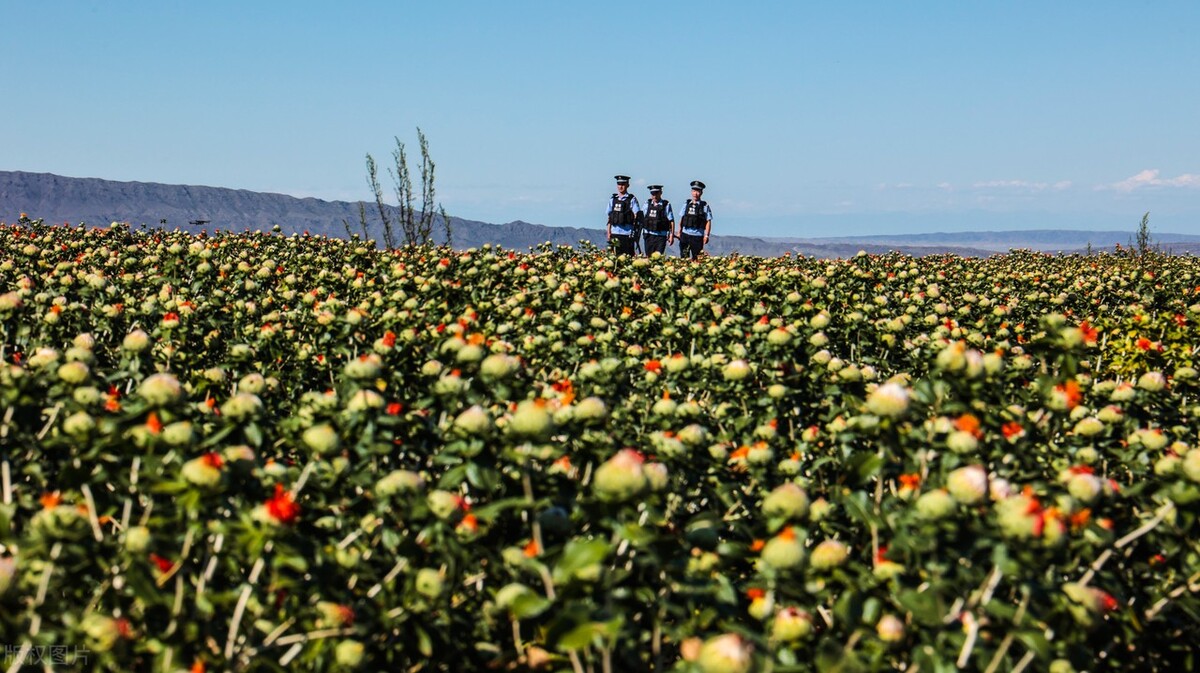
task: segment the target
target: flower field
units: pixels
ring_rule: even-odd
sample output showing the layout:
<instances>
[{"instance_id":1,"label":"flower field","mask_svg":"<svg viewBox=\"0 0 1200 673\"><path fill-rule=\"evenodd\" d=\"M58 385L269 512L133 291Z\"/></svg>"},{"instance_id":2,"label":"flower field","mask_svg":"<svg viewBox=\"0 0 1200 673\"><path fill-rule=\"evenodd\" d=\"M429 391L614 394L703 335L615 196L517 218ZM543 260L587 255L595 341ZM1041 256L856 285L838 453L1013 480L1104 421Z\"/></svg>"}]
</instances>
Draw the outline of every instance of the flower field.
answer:
<instances>
[{"instance_id":1,"label":"flower field","mask_svg":"<svg viewBox=\"0 0 1200 673\"><path fill-rule=\"evenodd\" d=\"M26 219L0 228L0 630L8 670L64 646L75 659L58 667L117 671L685 671L711 673L810 671L1192 670L1200 634L1200 375L1200 264L1192 257L1055 256L1018 252L986 259L860 255L846 260L728 257L699 260L615 258L592 250L378 249L368 242L252 233L203 236L127 228L50 227Z\"/></svg>"}]
</instances>

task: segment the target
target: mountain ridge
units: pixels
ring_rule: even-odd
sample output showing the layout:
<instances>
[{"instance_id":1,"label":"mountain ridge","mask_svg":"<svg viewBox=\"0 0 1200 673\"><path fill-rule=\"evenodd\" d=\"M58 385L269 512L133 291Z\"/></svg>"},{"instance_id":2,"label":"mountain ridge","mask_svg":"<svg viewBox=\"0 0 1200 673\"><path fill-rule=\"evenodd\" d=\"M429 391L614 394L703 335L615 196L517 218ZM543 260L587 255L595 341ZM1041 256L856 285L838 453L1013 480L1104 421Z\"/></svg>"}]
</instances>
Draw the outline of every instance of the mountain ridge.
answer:
<instances>
[{"instance_id":1,"label":"mountain ridge","mask_svg":"<svg viewBox=\"0 0 1200 673\"><path fill-rule=\"evenodd\" d=\"M374 202L329 201L317 198L222 187L68 177L49 173L0 170L0 219L23 212L46 221L102 225L114 221L126 221L132 224L184 229L267 230L278 224L284 232L343 237L349 234L362 234L359 211L361 203L369 217L377 211ZM825 257L848 257L862 250L873 254L896 250L914 255L947 254L986 256L1021 246L1046 250L1046 245L1013 245L1050 237L1063 252L1079 251L1090 242L1100 250L1133 238L1130 232L1086 232L1070 230L1030 230L1006 232L949 232L937 234L899 234L845 237L795 238L714 235L707 249L714 254L739 254L765 256L798 255ZM584 241L603 247L605 236L604 230L536 224L520 220L497 224L451 217L454 247L469 248L489 243L511 249L532 248L547 242L553 245L577 245ZM1157 234L1154 241L1179 244L1200 251L1200 235ZM383 240L382 225L377 222L367 228L367 239ZM394 217L399 209L389 205ZM205 225L192 225L193 221L205 221Z\"/></svg>"}]
</instances>

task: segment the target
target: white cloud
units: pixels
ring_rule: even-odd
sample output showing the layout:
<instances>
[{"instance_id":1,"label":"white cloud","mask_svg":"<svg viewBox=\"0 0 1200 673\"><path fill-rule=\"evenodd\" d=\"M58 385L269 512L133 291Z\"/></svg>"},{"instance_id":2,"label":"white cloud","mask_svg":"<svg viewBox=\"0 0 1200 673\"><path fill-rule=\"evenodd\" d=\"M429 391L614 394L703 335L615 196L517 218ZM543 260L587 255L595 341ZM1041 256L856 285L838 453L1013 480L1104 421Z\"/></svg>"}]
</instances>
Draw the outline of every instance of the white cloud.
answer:
<instances>
[{"instance_id":1,"label":"white cloud","mask_svg":"<svg viewBox=\"0 0 1200 673\"><path fill-rule=\"evenodd\" d=\"M1024 180L993 180L973 183L973 187L977 189L999 189L1022 190L1039 192L1047 190L1060 191L1067 189L1073 184L1068 180L1063 180L1053 183L1028 181Z\"/></svg>"},{"instance_id":2,"label":"white cloud","mask_svg":"<svg viewBox=\"0 0 1200 673\"><path fill-rule=\"evenodd\" d=\"M1185 173L1173 178L1161 178L1159 169L1146 169L1122 181L1108 185L1102 185L1096 189L1105 189L1128 193L1138 189L1149 187L1200 187L1200 174Z\"/></svg>"}]
</instances>

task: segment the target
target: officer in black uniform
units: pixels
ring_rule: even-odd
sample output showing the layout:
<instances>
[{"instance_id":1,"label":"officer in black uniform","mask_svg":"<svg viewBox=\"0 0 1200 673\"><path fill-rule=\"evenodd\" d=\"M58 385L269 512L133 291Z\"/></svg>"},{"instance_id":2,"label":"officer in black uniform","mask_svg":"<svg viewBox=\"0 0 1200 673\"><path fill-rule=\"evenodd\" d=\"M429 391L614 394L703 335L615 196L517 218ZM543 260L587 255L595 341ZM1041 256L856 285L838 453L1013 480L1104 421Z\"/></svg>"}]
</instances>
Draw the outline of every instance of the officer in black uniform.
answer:
<instances>
[{"instance_id":1,"label":"officer in black uniform","mask_svg":"<svg viewBox=\"0 0 1200 673\"><path fill-rule=\"evenodd\" d=\"M607 211L607 237L610 248L620 254L633 256L636 240L636 232L641 214L641 209L636 197L628 192L630 176L616 175L617 191L611 196Z\"/></svg>"},{"instance_id":2,"label":"officer in black uniform","mask_svg":"<svg viewBox=\"0 0 1200 673\"><path fill-rule=\"evenodd\" d=\"M646 255L650 256L657 252L661 254L665 254L666 247L673 244L675 221L671 205L668 200L662 199L662 185L649 185L649 189L651 196L645 208L643 219L644 250Z\"/></svg>"},{"instance_id":3,"label":"officer in black uniform","mask_svg":"<svg viewBox=\"0 0 1200 673\"><path fill-rule=\"evenodd\" d=\"M688 201L683 214L680 219L680 226L678 236L680 243L680 251L681 257L696 259L709 241L713 216L709 205L701 199L705 184L699 181L690 182L692 196Z\"/></svg>"}]
</instances>

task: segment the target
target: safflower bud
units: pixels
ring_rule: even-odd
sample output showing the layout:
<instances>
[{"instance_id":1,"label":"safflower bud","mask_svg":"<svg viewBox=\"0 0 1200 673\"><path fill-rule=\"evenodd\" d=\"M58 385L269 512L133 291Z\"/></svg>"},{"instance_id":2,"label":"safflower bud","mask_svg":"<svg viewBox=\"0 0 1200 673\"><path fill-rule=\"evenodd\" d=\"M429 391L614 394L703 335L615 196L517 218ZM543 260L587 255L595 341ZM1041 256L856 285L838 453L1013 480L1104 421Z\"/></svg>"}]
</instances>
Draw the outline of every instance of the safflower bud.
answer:
<instances>
[{"instance_id":1,"label":"safflower bud","mask_svg":"<svg viewBox=\"0 0 1200 673\"><path fill-rule=\"evenodd\" d=\"M970 505L978 502L988 495L988 478L984 469L976 464L954 470L947 478L947 488L952 497L960 503Z\"/></svg>"},{"instance_id":2,"label":"safflower bud","mask_svg":"<svg viewBox=\"0 0 1200 673\"><path fill-rule=\"evenodd\" d=\"M357 380L372 380L378 377L382 367L382 360L378 354L373 353L369 353L350 360L345 367L344 372L347 377Z\"/></svg>"},{"instance_id":3,"label":"safflower bud","mask_svg":"<svg viewBox=\"0 0 1200 673\"><path fill-rule=\"evenodd\" d=\"M138 353L143 351L149 347L150 341L149 335L144 331L140 329L135 329L125 336L122 342L123 349L132 353Z\"/></svg>"},{"instance_id":4,"label":"safflower bud","mask_svg":"<svg viewBox=\"0 0 1200 673\"><path fill-rule=\"evenodd\" d=\"M187 482L202 488L213 488L220 483L222 475L221 471L222 459L216 454L205 454L184 463L181 469L181 474Z\"/></svg>"},{"instance_id":5,"label":"safflower bud","mask_svg":"<svg viewBox=\"0 0 1200 673\"><path fill-rule=\"evenodd\" d=\"M1085 504L1093 502L1099 495L1103 489L1103 484L1099 478L1093 474L1089 473L1080 473L1072 475L1067 483L1067 488L1072 497Z\"/></svg>"},{"instance_id":6,"label":"safflower bud","mask_svg":"<svg viewBox=\"0 0 1200 673\"><path fill-rule=\"evenodd\" d=\"M394 495L418 492L424 489L424 480L418 473L407 470L395 470L382 478L376 483L375 490L376 494L381 497L388 497Z\"/></svg>"},{"instance_id":7,"label":"safflower bud","mask_svg":"<svg viewBox=\"0 0 1200 673\"><path fill-rule=\"evenodd\" d=\"M448 519L458 512L462 506L462 500L459 495L443 490L434 490L429 493L426 500L429 507L434 516L440 519L444 520Z\"/></svg>"},{"instance_id":8,"label":"safflower bud","mask_svg":"<svg viewBox=\"0 0 1200 673\"><path fill-rule=\"evenodd\" d=\"M1099 418L1093 417L1087 417L1082 419L1075 425L1074 432L1079 435L1089 437L1094 436L1104 431L1105 427L1104 423Z\"/></svg>"},{"instance_id":9,"label":"safflower bud","mask_svg":"<svg viewBox=\"0 0 1200 673\"><path fill-rule=\"evenodd\" d=\"M781 518L798 519L804 517L809 509L809 500L805 490L793 482L787 482L775 488L763 499L762 510L764 515L771 518Z\"/></svg>"},{"instance_id":10,"label":"safflower bud","mask_svg":"<svg viewBox=\"0 0 1200 673\"><path fill-rule=\"evenodd\" d=\"M710 638L701 646L696 657L696 662L703 673L748 673L751 669L753 662L752 649L749 643L745 642L739 635L730 633Z\"/></svg>"},{"instance_id":11,"label":"safflower bud","mask_svg":"<svg viewBox=\"0 0 1200 673\"><path fill-rule=\"evenodd\" d=\"M443 578L440 572L431 568L421 568L417 572L414 584L415 590L421 595L431 599L437 598L442 592L444 583Z\"/></svg>"},{"instance_id":12,"label":"safflower bud","mask_svg":"<svg viewBox=\"0 0 1200 673\"><path fill-rule=\"evenodd\" d=\"M766 565L776 569L783 570L797 567L803 562L805 550L802 544L797 538L793 530L789 527L784 529L781 533L767 541L761 552L761 559Z\"/></svg>"},{"instance_id":13,"label":"safflower bud","mask_svg":"<svg viewBox=\"0 0 1200 673\"><path fill-rule=\"evenodd\" d=\"M9 587L12 587L13 582L17 577L17 559L12 557L0 557L0 596L4 596Z\"/></svg>"},{"instance_id":14,"label":"safflower bud","mask_svg":"<svg viewBox=\"0 0 1200 673\"><path fill-rule=\"evenodd\" d=\"M947 447L954 452L960 454L966 454L974 452L978 446L978 441L974 434L962 430L958 430L951 433L946 439Z\"/></svg>"},{"instance_id":15,"label":"safflower bud","mask_svg":"<svg viewBox=\"0 0 1200 673\"><path fill-rule=\"evenodd\" d=\"M483 379L494 381L504 379L516 372L519 367L519 360L515 357L505 354L498 353L487 356L480 364L480 374Z\"/></svg>"},{"instance_id":16,"label":"safflower bud","mask_svg":"<svg viewBox=\"0 0 1200 673\"><path fill-rule=\"evenodd\" d=\"M786 607L776 613L772 626L772 633L775 639L782 642L793 642L809 636L813 630L813 622L810 614L794 607Z\"/></svg>"},{"instance_id":17,"label":"safflower bud","mask_svg":"<svg viewBox=\"0 0 1200 673\"><path fill-rule=\"evenodd\" d=\"M226 401L221 407L221 411L222 415L231 420L238 420L252 417L257 415L261 410L263 406L261 400L255 395L247 393L238 393Z\"/></svg>"},{"instance_id":18,"label":"safflower bud","mask_svg":"<svg viewBox=\"0 0 1200 673\"><path fill-rule=\"evenodd\" d=\"M351 396L346 405L346 410L352 413L356 413L376 409L383 408L385 404L385 399L373 390L369 390L363 389L356 392Z\"/></svg>"},{"instance_id":19,"label":"safflower bud","mask_svg":"<svg viewBox=\"0 0 1200 673\"><path fill-rule=\"evenodd\" d=\"M724 366L722 370L723 377L727 381L740 381L748 377L751 372L751 367L744 359L735 359Z\"/></svg>"},{"instance_id":20,"label":"safflower bud","mask_svg":"<svg viewBox=\"0 0 1200 673\"><path fill-rule=\"evenodd\" d=\"M1184 475L1193 482L1200 482L1200 449L1192 449L1187 452L1182 460L1181 464Z\"/></svg>"},{"instance_id":21,"label":"safflower bud","mask_svg":"<svg viewBox=\"0 0 1200 673\"><path fill-rule=\"evenodd\" d=\"M88 378L89 372L88 366L82 362L75 361L68 362L60 366L57 371L58 377L63 381L72 385L77 385L83 382Z\"/></svg>"},{"instance_id":22,"label":"safflower bud","mask_svg":"<svg viewBox=\"0 0 1200 673\"><path fill-rule=\"evenodd\" d=\"M883 417L895 418L903 415L908 409L910 395L908 389L896 383L884 383L869 394L866 403L867 408L871 413Z\"/></svg>"},{"instance_id":23,"label":"safflower bud","mask_svg":"<svg viewBox=\"0 0 1200 673\"><path fill-rule=\"evenodd\" d=\"M238 391L258 395L266 388L266 381L261 373L253 372L241 378L238 384Z\"/></svg>"},{"instance_id":24,"label":"safflower bud","mask_svg":"<svg viewBox=\"0 0 1200 673\"><path fill-rule=\"evenodd\" d=\"M892 644L898 643L904 639L906 629L903 621L894 615L886 614L879 619L876 626L877 634L881 640L887 643Z\"/></svg>"},{"instance_id":25,"label":"safflower bud","mask_svg":"<svg viewBox=\"0 0 1200 673\"><path fill-rule=\"evenodd\" d=\"M335 647L335 660L338 665L345 668L350 669L358 668L362 664L364 656L364 646L361 642L354 640L341 640Z\"/></svg>"},{"instance_id":26,"label":"safflower bud","mask_svg":"<svg viewBox=\"0 0 1200 673\"><path fill-rule=\"evenodd\" d=\"M776 346L782 346L788 344L792 338L792 334L784 328L773 328L768 334L767 339L769 344Z\"/></svg>"},{"instance_id":27,"label":"safflower bud","mask_svg":"<svg viewBox=\"0 0 1200 673\"><path fill-rule=\"evenodd\" d=\"M649 487L652 491L661 491L666 489L669 484L669 472L667 466L661 463L646 463L643 467L643 471L646 477L647 483Z\"/></svg>"},{"instance_id":28,"label":"safflower bud","mask_svg":"<svg viewBox=\"0 0 1200 673\"><path fill-rule=\"evenodd\" d=\"M642 456L632 449L623 449L597 468L594 476L593 487L598 497L608 501L625 501L637 495L648 485Z\"/></svg>"},{"instance_id":29,"label":"safflower bud","mask_svg":"<svg viewBox=\"0 0 1200 673\"><path fill-rule=\"evenodd\" d=\"M827 570L842 565L847 559L849 550L845 544L836 540L825 540L819 544L812 550L810 558L810 566L817 571Z\"/></svg>"},{"instance_id":30,"label":"safflower bud","mask_svg":"<svg viewBox=\"0 0 1200 673\"><path fill-rule=\"evenodd\" d=\"M938 489L923 493L917 500L915 504L916 511L920 517L929 520L938 520L950 515L956 510L957 504L953 497L945 490Z\"/></svg>"},{"instance_id":31,"label":"safflower bud","mask_svg":"<svg viewBox=\"0 0 1200 673\"><path fill-rule=\"evenodd\" d=\"M1161 372L1153 371L1144 374L1138 379L1137 388L1151 392L1158 392L1162 390L1166 387L1166 382L1165 378Z\"/></svg>"},{"instance_id":32,"label":"safflower bud","mask_svg":"<svg viewBox=\"0 0 1200 673\"><path fill-rule=\"evenodd\" d=\"M139 386L138 392L141 397L153 406L165 406L178 400L182 395L182 388L178 380L174 375L167 373L156 373L145 378Z\"/></svg>"},{"instance_id":33,"label":"safflower bud","mask_svg":"<svg viewBox=\"0 0 1200 673\"><path fill-rule=\"evenodd\" d=\"M187 445L191 442L193 434L192 424L188 421L178 421L165 426L162 431L162 439L167 445L178 447Z\"/></svg>"},{"instance_id":34,"label":"safflower bud","mask_svg":"<svg viewBox=\"0 0 1200 673\"><path fill-rule=\"evenodd\" d=\"M84 411L79 411L66 418L63 422L63 432L74 437L83 437L89 434L96 426L95 421L90 414Z\"/></svg>"},{"instance_id":35,"label":"safflower bud","mask_svg":"<svg viewBox=\"0 0 1200 673\"><path fill-rule=\"evenodd\" d=\"M80 623L80 627L85 636L88 649L101 653L110 651L121 636L121 626L117 619L90 612Z\"/></svg>"},{"instance_id":36,"label":"safflower bud","mask_svg":"<svg viewBox=\"0 0 1200 673\"><path fill-rule=\"evenodd\" d=\"M543 405L534 400L527 400L520 402L510 418L506 427L509 432L519 437L534 439L542 438L550 431L552 424L552 419L550 414Z\"/></svg>"},{"instance_id":37,"label":"safflower bud","mask_svg":"<svg viewBox=\"0 0 1200 673\"><path fill-rule=\"evenodd\" d=\"M336 430L327 422L307 428L303 433L302 440L306 447L318 455L326 455L334 452L339 448L340 440Z\"/></svg>"},{"instance_id":38,"label":"safflower bud","mask_svg":"<svg viewBox=\"0 0 1200 673\"><path fill-rule=\"evenodd\" d=\"M126 551L135 554L139 554L143 552L148 548L151 537L149 529L144 526L132 526L126 531L124 544Z\"/></svg>"},{"instance_id":39,"label":"safflower bud","mask_svg":"<svg viewBox=\"0 0 1200 673\"><path fill-rule=\"evenodd\" d=\"M607 406L601 398L592 396L579 401L575 406L574 418L585 423L589 422L602 421L607 417L608 411Z\"/></svg>"}]
</instances>

